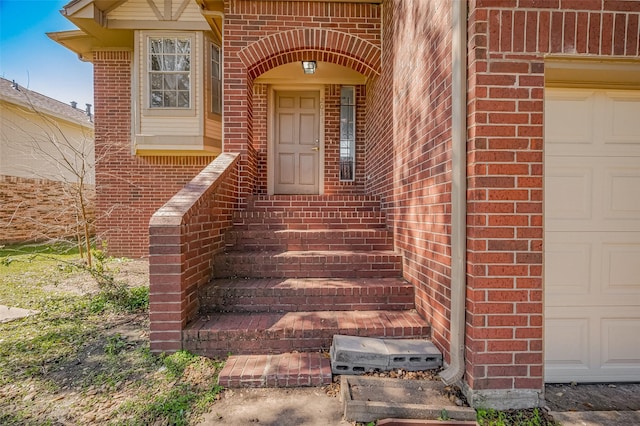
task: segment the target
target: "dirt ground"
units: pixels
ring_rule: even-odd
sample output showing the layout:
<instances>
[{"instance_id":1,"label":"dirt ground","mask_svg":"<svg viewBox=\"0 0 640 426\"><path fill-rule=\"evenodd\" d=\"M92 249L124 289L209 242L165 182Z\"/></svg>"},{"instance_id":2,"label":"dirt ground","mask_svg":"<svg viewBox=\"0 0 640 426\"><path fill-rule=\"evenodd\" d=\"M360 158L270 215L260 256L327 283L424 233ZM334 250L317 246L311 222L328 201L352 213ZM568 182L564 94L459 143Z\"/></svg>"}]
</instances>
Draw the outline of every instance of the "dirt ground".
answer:
<instances>
[{"instance_id":1,"label":"dirt ground","mask_svg":"<svg viewBox=\"0 0 640 426\"><path fill-rule=\"evenodd\" d=\"M41 420L64 425L63 419L80 424L102 424L110 419L116 409L123 401L134 400L141 388L126 381L98 385L96 381L87 381L90 370L100 371L105 359L103 340L83 345L72 362L66 362L46 374L59 385L59 392L41 392L35 382L10 385L0 389L0 399L15 398L32 405L34 414L42 410ZM301 389L245 389L225 390L201 421L200 425L245 425L250 424L275 425L301 424L310 425L348 425L352 423L342 421L342 404L333 392L318 388ZM555 412L640 411L640 384L615 384L577 385L563 384L546 386L546 402L549 409ZM99 332L107 338L117 336L131 351L144 346L148 340L148 315L121 314L106 321ZM118 280L126 281L131 287L148 285L148 262L144 260L128 260L112 266ZM81 274L72 274L65 280L58 280L50 289L78 294L93 293L99 291L94 281ZM189 381L204 383L206 378L189 377ZM69 416L69 410L75 411L75 415ZM450 395L454 401L457 395Z\"/></svg>"},{"instance_id":2,"label":"dirt ground","mask_svg":"<svg viewBox=\"0 0 640 426\"><path fill-rule=\"evenodd\" d=\"M561 412L568 411L640 411L640 383L617 383L613 384L550 384L545 387L545 397L547 405L551 411Z\"/></svg>"},{"instance_id":3,"label":"dirt ground","mask_svg":"<svg viewBox=\"0 0 640 426\"><path fill-rule=\"evenodd\" d=\"M73 310L43 311L29 319L1 324L7 334L0 333L0 342L3 359L0 365L0 424L17 425L65 425L69 424L100 425L112 422L116 424L173 424L171 420L147 421L148 418L163 419L163 410L171 410L170 403L179 401L180 395L172 396L172 391L185 388L198 399L215 385L216 369L204 359L191 362L179 377L170 376L162 359L150 356L148 350L149 322L147 313L108 310L96 315L86 314L86 303L81 314ZM8 285L16 286L18 290L26 289L24 299L46 304L47 292L54 301L61 294L85 295L99 293L98 287L88 274L80 270L67 270L61 264L49 266L47 270L25 268L18 279L14 279L11 270L0 270L7 280ZM109 259L109 270L119 282L126 282L130 287L148 286L148 262L144 260ZM40 317L45 317L48 324L58 324L59 328L43 331L38 330ZM27 352L34 355L35 363L26 357ZM65 303L73 304L76 299L64 299ZM32 296L28 289L32 287L37 290ZM82 320L76 320L74 315L82 315ZM4 304L12 300L5 297Z\"/></svg>"}]
</instances>

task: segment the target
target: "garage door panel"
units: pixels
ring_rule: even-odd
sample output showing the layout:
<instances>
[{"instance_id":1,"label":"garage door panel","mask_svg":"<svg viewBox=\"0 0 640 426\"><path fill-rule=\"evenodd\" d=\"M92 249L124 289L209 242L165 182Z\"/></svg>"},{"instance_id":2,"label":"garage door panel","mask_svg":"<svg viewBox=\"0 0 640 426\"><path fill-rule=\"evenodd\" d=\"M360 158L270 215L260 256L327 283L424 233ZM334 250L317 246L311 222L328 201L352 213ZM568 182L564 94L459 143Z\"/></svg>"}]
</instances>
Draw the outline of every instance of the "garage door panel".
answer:
<instances>
[{"instance_id":1,"label":"garage door panel","mask_svg":"<svg viewBox=\"0 0 640 426\"><path fill-rule=\"evenodd\" d=\"M548 219L569 220L590 220L591 218L593 169L590 167L574 167L565 164L562 168L555 164L548 166L549 173L545 174L545 201L548 206L546 212Z\"/></svg>"},{"instance_id":2,"label":"garage door panel","mask_svg":"<svg viewBox=\"0 0 640 426\"><path fill-rule=\"evenodd\" d=\"M640 370L640 318L603 318L601 323L602 343L602 369L607 369L634 368ZM635 313L630 313L631 317ZM636 377L640 378L640 374Z\"/></svg>"},{"instance_id":3,"label":"garage door panel","mask_svg":"<svg viewBox=\"0 0 640 426\"><path fill-rule=\"evenodd\" d=\"M548 278L545 282L545 290L548 294L574 296L579 295L588 296L590 292L590 284L592 280L592 268L585 268L585 265L592 265L592 251L593 245L589 242L583 242L567 243L565 238L561 238L562 242L548 241L545 242L546 259L545 267Z\"/></svg>"},{"instance_id":4,"label":"garage door panel","mask_svg":"<svg viewBox=\"0 0 640 426\"><path fill-rule=\"evenodd\" d=\"M632 242L628 243L603 243L602 248L603 255L602 258L603 263L602 270L602 289L603 293L620 294L631 296L636 296L635 304L640 304L640 242Z\"/></svg>"},{"instance_id":5,"label":"garage door panel","mask_svg":"<svg viewBox=\"0 0 640 426\"><path fill-rule=\"evenodd\" d=\"M616 168L608 167L605 170L605 208L604 217L611 219L622 219L633 221L630 225L635 229L640 230L640 164L637 168L620 166ZM636 161L640 162L640 158L637 158Z\"/></svg>"},{"instance_id":6,"label":"garage door panel","mask_svg":"<svg viewBox=\"0 0 640 426\"><path fill-rule=\"evenodd\" d=\"M587 318L575 318L571 317L565 318L554 316L552 314L547 316L545 324L545 346L546 368L551 371L559 369L565 370L578 370L587 371L591 366L590 355L591 342L590 335L590 320Z\"/></svg>"},{"instance_id":7,"label":"garage door panel","mask_svg":"<svg viewBox=\"0 0 640 426\"><path fill-rule=\"evenodd\" d=\"M545 232L545 293L547 297L544 303L548 306L620 306L631 305L638 306L638 311L636 316L640 316L640 233L604 232L589 233L579 231L575 232Z\"/></svg>"},{"instance_id":8,"label":"garage door panel","mask_svg":"<svg viewBox=\"0 0 640 426\"><path fill-rule=\"evenodd\" d=\"M568 144L575 145L590 145L593 141L592 137L593 133L592 130L587 123L592 123L591 118L593 114L594 105L593 92L583 91L557 90L548 94L548 99L554 100L545 106L545 120L546 124L545 135L545 143L547 148L551 147L553 150L562 149L562 145Z\"/></svg>"},{"instance_id":9,"label":"garage door panel","mask_svg":"<svg viewBox=\"0 0 640 426\"><path fill-rule=\"evenodd\" d=\"M580 307L564 306L566 307L545 308L545 382L569 382L636 381L640 380L640 318L634 318L637 313L636 308L604 307L592 307L588 318L584 317L584 310Z\"/></svg>"},{"instance_id":10,"label":"garage door panel","mask_svg":"<svg viewBox=\"0 0 640 426\"><path fill-rule=\"evenodd\" d=\"M547 89L545 93L544 268L545 310L545 380L549 382L565 382L640 381L640 91L580 90Z\"/></svg>"},{"instance_id":11,"label":"garage door panel","mask_svg":"<svg viewBox=\"0 0 640 426\"><path fill-rule=\"evenodd\" d=\"M572 89L556 89L545 93L545 152L550 155L594 156L607 157L605 156L640 155L640 119L640 91L599 91Z\"/></svg>"},{"instance_id":12,"label":"garage door panel","mask_svg":"<svg viewBox=\"0 0 640 426\"><path fill-rule=\"evenodd\" d=\"M632 91L626 92L614 91L610 91L602 94L604 98L603 107L603 136L602 140L605 145L620 144L628 144L640 146L640 113L640 95L636 92Z\"/></svg>"},{"instance_id":13,"label":"garage door panel","mask_svg":"<svg viewBox=\"0 0 640 426\"><path fill-rule=\"evenodd\" d=\"M545 203L545 231L572 231L595 232L602 231L633 232L640 231L640 157L584 157L546 156L544 191Z\"/></svg>"}]
</instances>

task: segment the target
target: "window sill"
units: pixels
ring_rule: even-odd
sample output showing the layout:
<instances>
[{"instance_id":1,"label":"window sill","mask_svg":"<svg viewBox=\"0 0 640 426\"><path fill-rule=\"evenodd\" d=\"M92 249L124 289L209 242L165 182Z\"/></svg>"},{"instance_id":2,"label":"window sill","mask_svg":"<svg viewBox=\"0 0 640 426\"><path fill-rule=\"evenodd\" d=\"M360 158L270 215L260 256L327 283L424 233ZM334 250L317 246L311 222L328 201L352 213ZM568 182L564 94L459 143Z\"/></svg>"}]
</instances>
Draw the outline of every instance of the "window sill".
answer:
<instances>
[{"instance_id":1,"label":"window sill","mask_svg":"<svg viewBox=\"0 0 640 426\"><path fill-rule=\"evenodd\" d=\"M163 155L173 156L180 155L216 155L222 153L222 144L220 140L216 139L199 136L156 136L136 135L133 148L133 154L141 156L148 156L152 155L156 156Z\"/></svg>"}]
</instances>

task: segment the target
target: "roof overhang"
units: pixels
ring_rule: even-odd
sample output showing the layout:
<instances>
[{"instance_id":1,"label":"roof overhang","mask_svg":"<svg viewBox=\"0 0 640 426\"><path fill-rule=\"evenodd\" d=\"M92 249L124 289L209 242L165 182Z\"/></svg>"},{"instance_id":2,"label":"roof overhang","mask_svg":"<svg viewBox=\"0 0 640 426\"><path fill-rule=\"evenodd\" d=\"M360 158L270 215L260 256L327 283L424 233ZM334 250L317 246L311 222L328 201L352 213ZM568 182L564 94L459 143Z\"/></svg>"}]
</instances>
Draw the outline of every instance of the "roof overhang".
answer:
<instances>
[{"instance_id":1,"label":"roof overhang","mask_svg":"<svg viewBox=\"0 0 640 426\"><path fill-rule=\"evenodd\" d=\"M134 43L134 31L147 29L162 30L182 30L186 29L193 30L212 31L221 41L222 39L225 0L189 0L196 3L204 19L202 23L188 22L188 28L182 28L179 22L167 20L148 21L134 20L108 20L108 14L130 0L72 0L60 10L63 15L79 28L79 30L47 33L50 38L78 54L81 60L92 61L93 56L92 52L96 50L115 49L121 49L132 50ZM334 2L372 4L381 4L383 0L322 0L329 3ZM309 1L307 0L288 0L292 1Z\"/></svg>"},{"instance_id":2,"label":"roof overhang","mask_svg":"<svg viewBox=\"0 0 640 426\"><path fill-rule=\"evenodd\" d=\"M92 61L94 50L117 49L132 50L134 45L134 31L146 29L161 30L193 30L212 31L222 40L222 25L224 6L224 0L192 0L198 5L204 19L201 24L190 22L187 28L181 27L179 22L167 20L148 21L134 20L108 20L108 14L125 3L129 0L74 0L64 6L60 13L79 28L79 30L47 33L50 38L76 53L82 61Z\"/></svg>"},{"instance_id":3,"label":"roof overhang","mask_svg":"<svg viewBox=\"0 0 640 426\"><path fill-rule=\"evenodd\" d=\"M222 39L222 33L224 13L224 0L195 0L198 5L203 16L206 20L212 30L221 41Z\"/></svg>"},{"instance_id":4,"label":"roof overhang","mask_svg":"<svg viewBox=\"0 0 640 426\"><path fill-rule=\"evenodd\" d=\"M105 16L110 11L122 4L127 0L74 0L63 7L60 13L77 26L79 30L46 33L48 37L74 52L84 61L93 61L93 51L103 49L133 49L133 29L114 29L108 28Z\"/></svg>"}]
</instances>

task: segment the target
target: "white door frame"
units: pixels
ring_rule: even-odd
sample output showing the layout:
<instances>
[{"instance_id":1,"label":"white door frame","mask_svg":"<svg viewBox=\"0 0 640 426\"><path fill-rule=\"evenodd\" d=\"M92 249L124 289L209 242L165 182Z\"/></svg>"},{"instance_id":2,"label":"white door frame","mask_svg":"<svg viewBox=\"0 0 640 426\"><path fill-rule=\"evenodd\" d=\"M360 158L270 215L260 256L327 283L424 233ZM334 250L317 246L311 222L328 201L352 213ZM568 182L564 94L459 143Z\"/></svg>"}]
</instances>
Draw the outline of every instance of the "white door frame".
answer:
<instances>
[{"instance_id":1,"label":"white door frame","mask_svg":"<svg viewBox=\"0 0 640 426\"><path fill-rule=\"evenodd\" d=\"M319 151L318 156L319 166L318 171L319 175L318 190L319 195L324 194L325 154L325 133L324 129L325 121L325 111L324 104L325 100L324 85L304 85L269 85L268 93L267 122L267 190L269 195L273 195L275 191L275 146L274 142L276 138L275 133L275 106L276 92L281 91L318 91L320 99L319 112Z\"/></svg>"}]
</instances>

